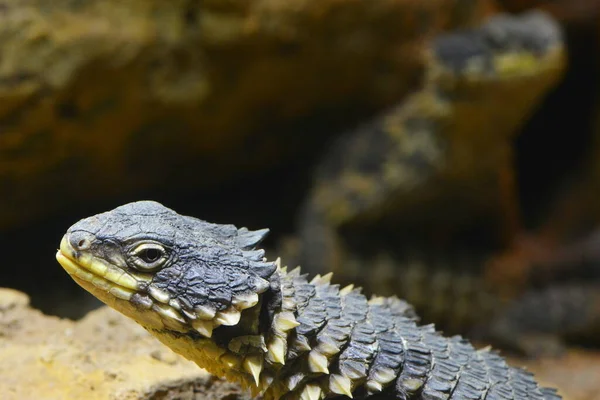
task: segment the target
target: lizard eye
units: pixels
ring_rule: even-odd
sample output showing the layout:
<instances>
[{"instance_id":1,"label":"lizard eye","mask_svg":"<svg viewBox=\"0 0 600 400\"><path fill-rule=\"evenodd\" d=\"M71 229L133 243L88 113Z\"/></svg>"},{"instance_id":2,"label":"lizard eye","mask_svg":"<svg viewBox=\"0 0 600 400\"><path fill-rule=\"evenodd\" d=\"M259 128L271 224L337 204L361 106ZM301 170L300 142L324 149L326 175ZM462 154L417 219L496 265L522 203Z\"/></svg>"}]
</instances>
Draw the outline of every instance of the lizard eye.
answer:
<instances>
[{"instance_id":1,"label":"lizard eye","mask_svg":"<svg viewBox=\"0 0 600 400\"><path fill-rule=\"evenodd\" d=\"M134 248L130 253L131 261L135 268L145 271L150 271L162 267L168 259L166 250L162 245L155 243L143 243Z\"/></svg>"}]
</instances>

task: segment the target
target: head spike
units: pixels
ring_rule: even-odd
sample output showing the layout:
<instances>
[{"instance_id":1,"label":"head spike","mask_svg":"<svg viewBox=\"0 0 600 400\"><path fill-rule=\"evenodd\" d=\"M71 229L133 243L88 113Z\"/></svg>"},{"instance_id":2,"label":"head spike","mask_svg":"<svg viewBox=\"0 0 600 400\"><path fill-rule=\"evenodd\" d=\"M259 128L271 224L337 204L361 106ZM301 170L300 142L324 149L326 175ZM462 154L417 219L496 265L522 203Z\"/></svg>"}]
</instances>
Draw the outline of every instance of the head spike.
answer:
<instances>
[{"instance_id":1,"label":"head spike","mask_svg":"<svg viewBox=\"0 0 600 400\"><path fill-rule=\"evenodd\" d=\"M243 365L244 370L252 375L254 380L257 387L259 387L260 383L260 376L263 366L263 357L256 355L247 356L244 360Z\"/></svg>"},{"instance_id":2,"label":"head spike","mask_svg":"<svg viewBox=\"0 0 600 400\"><path fill-rule=\"evenodd\" d=\"M199 319L207 320L211 320L215 317L216 313L216 311L212 308L208 306L200 305L198 305L194 307L194 311L195 311Z\"/></svg>"},{"instance_id":3,"label":"head spike","mask_svg":"<svg viewBox=\"0 0 600 400\"><path fill-rule=\"evenodd\" d=\"M341 289L340 290L340 296L344 296L348 294L354 289L354 285L352 284L349 285Z\"/></svg>"},{"instance_id":4,"label":"head spike","mask_svg":"<svg viewBox=\"0 0 600 400\"><path fill-rule=\"evenodd\" d=\"M182 312L188 319L193 320L197 319L197 315L192 312L189 311L185 309L181 309Z\"/></svg>"},{"instance_id":5,"label":"head spike","mask_svg":"<svg viewBox=\"0 0 600 400\"><path fill-rule=\"evenodd\" d=\"M268 347L268 355L270 359L274 362L284 365L285 364L286 342L281 338L276 336L272 340Z\"/></svg>"},{"instance_id":6,"label":"head spike","mask_svg":"<svg viewBox=\"0 0 600 400\"><path fill-rule=\"evenodd\" d=\"M171 299L168 304L173 308L177 310L181 310L182 309L181 304L177 299Z\"/></svg>"},{"instance_id":7,"label":"head spike","mask_svg":"<svg viewBox=\"0 0 600 400\"><path fill-rule=\"evenodd\" d=\"M319 278L317 282L315 282L315 284L320 285L330 284L333 274L334 273L330 272L326 274Z\"/></svg>"},{"instance_id":8,"label":"head spike","mask_svg":"<svg viewBox=\"0 0 600 400\"><path fill-rule=\"evenodd\" d=\"M324 373L329 374L328 365L329 361L328 361L327 357L316 350L312 350L309 354L308 359L308 363L309 367L312 372L320 373Z\"/></svg>"},{"instance_id":9,"label":"head spike","mask_svg":"<svg viewBox=\"0 0 600 400\"><path fill-rule=\"evenodd\" d=\"M169 294L166 292L151 285L148 289L148 293L155 299L160 302L165 304L169 302L170 298Z\"/></svg>"},{"instance_id":10,"label":"head spike","mask_svg":"<svg viewBox=\"0 0 600 400\"><path fill-rule=\"evenodd\" d=\"M330 376L330 381L329 386L331 391L334 393L347 396L352 398L352 384L351 380L347 377L342 375L334 374Z\"/></svg>"},{"instance_id":11,"label":"head spike","mask_svg":"<svg viewBox=\"0 0 600 400\"><path fill-rule=\"evenodd\" d=\"M302 336L297 336L292 345L296 350L301 351L309 351L312 349L306 337Z\"/></svg>"},{"instance_id":12,"label":"head spike","mask_svg":"<svg viewBox=\"0 0 600 400\"><path fill-rule=\"evenodd\" d=\"M258 294L254 293L247 294L240 294L233 297L232 302L234 306L239 310L247 309L253 307L258 304L259 300Z\"/></svg>"},{"instance_id":13,"label":"head spike","mask_svg":"<svg viewBox=\"0 0 600 400\"><path fill-rule=\"evenodd\" d=\"M221 325L232 326L236 325L240 322L241 314L238 310L232 309L224 311L218 312L215 317L215 322Z\"/></svg>"},{"instance_id":14,"label":"head spike","mask_svg":"<svg viewBox=\"0 0 600 400\"><path fill-rule=\"evenodd\" d=\"M374 393L379 392L383 390L383 386L378 382L374 380L368 380L365 385L367 389L370 393Z\"/></svg>"},{"instance_id":15,"label":"head spike","mask_svg":"<svg viewBox=\"0 0 600 400\"><path fill-rule=\"evenodd\" d=\"M199 320L194 320L191 324L194 329L199 333L207 338L211 338L213 329L213 322L211 321Z\"/></svg>"},{"instance_id":16,"label":"head spike","mask_svg":"<svg viewBox=\"0 0 600 400\"><path fill-rule=\"evenodd\" d=\"M369 305L382 305L384 304L386 299L384 297L378 296L373 295L368 302Z\"/></svg>"},{"instance_id":17,"label":"head spike","mask_svg":"<svg viewBox=\"0 0 600 400\"><path fill-rule=\"evenodd\" d=\"M260 294L266 291L270 288L270 284L269 281L258 276L254 276L250 279L252 279L252 283L251 287L253 286L258 294Z\"/></svg>"},{"instance_id":18,"label":"head spike","mask_svg":"<svg viewBox=\"0 0 600 400\"><path fill-rule=\"evenodd\" d=\"M372 374L372 379L382 384L386 384L390 382L396 378L396 375L392 369L388 368L377 368Z\"/></svg>"},{"instance_id":19,"label":"head spike","mask_svg":"<svg viewBox=\"0 0 600 400\"><path fill-rule=\"evenodd\" d=\"M299 323L292 312L281 312L277 314L274 320L275 328L280 331L285 332L295 328L301 324Z\"/></svg>"},{"instance_id":20,"label":"head spike","mask_svg":"<svg viewBox=\"0 0 600 400\"><path fill-rule=\"evenodd\" d=\"M157 303L152 306L153 310L163 317L168 319L177 321L184 324L186 323L185 319L178 313L175 310L168 306L158 303Z\"/></svg>"},{"instance_id":21,"label":"head spike","mask_svg":"<svg viewBox=\"0 0 600 400\"><path fill-rule=\"evenodd\" d=\"M322 392L321 387L315 384L307 384L304 388L300 394L300 400L320 400L322 395Z\"/></svg>"},{"instance_id":22,"label":"head spike","mask_svg":"<svg viewBox=\"0 0 600 400\"><path fill-rule=\"evenodd\" d=\"M336 354L340 352L340 348L339 347L334 339L327 335L323 335L318 342L318 348L320 352L326 355L331 356Z\"/></svg>"}]
</instances>

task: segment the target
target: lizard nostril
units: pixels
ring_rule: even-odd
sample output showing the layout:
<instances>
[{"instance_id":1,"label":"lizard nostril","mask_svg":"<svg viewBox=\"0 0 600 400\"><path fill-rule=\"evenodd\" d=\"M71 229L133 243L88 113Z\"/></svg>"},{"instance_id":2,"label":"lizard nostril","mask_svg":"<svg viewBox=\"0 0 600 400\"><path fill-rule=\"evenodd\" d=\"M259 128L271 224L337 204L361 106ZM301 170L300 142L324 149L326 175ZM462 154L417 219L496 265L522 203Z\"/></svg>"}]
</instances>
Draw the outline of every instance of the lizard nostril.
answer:
<instances>
[{"instance_id":1,"label":"lizard nostril","mask_svg":"<svg viewBox=\"0 0 600 400\"><path fill-rule=\"evenodd\" d=\"M92 235L86 232L79 231L77 232L72 232L69 236L69 242L74 250L79 251L86 250L90 248L92 241Z\"/></svg>"}]
</instances>

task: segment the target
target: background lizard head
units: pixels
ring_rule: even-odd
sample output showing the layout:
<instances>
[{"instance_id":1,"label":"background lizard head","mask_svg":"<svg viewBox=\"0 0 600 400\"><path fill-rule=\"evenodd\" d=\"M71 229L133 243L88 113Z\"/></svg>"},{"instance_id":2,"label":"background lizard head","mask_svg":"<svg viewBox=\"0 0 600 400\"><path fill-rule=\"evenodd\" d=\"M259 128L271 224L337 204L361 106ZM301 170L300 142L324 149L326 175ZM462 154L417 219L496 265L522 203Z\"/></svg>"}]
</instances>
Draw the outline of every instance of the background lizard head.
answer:
<instances>
[{"instance_id":1,"label":"background lizard head","mask_svg":"<svg viewBox=\"0 0 600 400\"><path fill-rule=\"evenodd\" d=\"M107 304L150 329L166 329L182 332L194 331L211 338L213 329L222 325L231 326L239 324L243 311L258 310L264 293L277 289L275 262L266 262L264 251L253 249L268 233L267 229L254 231L229 225L212 224L198 219L181 215L157 202L141 201L121 206L110 211L81 220L69 228L62 240L56 259L78 284Z\"/></svg>"}]
</instances>

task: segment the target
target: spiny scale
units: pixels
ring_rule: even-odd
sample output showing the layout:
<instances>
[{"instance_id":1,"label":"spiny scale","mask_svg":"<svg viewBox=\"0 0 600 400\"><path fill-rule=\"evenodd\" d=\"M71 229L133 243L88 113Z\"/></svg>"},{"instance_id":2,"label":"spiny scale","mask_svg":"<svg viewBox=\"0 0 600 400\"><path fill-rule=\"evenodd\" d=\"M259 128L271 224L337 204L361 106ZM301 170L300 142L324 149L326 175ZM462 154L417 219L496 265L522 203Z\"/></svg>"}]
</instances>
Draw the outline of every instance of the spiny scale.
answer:
<instances>
[{"instance_id":1,"label":"spiny scale","mask_svg":"<svg viewBox=\"0 0 600 400\"><path fill-rule=\"evenodd\" d=\"M393 399L426 399L447 400L492 398L496 400L557 400L561 398L552 389L540 388L527 372L507 365L501 357L487 348L477 351L466 340L459 337L444 338L430 325L419 326L412 307L400 299L376 297L367 300L360 290L350 287L340 290L338 286L329 284L331 276L313 278L311 282L297 269L287 273L280 268L282 293L289 306L291 298L296 309L283 309L275 315L270 329L264 336L272 338L261 371L273 377L268 386L257 371L256 362L243 366L252 375L267 399L320 400L334 396L354 397L359 390L368 396L386 392Z\"/></svg>"}]
</instances>

